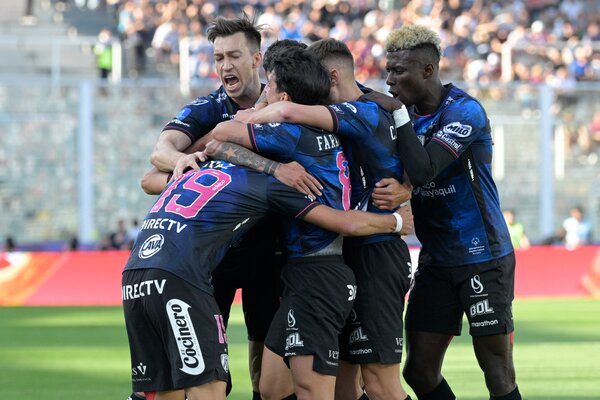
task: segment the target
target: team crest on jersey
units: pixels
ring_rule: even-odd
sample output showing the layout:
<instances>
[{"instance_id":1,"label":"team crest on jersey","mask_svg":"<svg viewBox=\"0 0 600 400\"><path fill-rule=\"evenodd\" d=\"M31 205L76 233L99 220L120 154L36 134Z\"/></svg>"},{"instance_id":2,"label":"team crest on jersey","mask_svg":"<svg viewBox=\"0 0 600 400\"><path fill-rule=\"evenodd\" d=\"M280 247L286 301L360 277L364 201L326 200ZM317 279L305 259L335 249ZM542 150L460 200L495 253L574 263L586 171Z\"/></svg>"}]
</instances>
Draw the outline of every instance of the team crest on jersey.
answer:
<instances>
[{"instance_id":1,"label":"team crest on jersey","mask_svg":"<svg viewBox=\"0 0 600 400\"><path fill-rule=\"evenodd\" d=\"M164 239L163 235L159 234L154 234L146 239L143 243L140 249L138 254L139 258L146 259L151 257L160 251L164 243Z\"/></svg>"},{"instance_id":2,"label":"team crest on jersey","mask_svg":"<svg viewBox=\"0 0 600 400\"><path fill-rule=\"evenodd\" d=\"M462 124L459 122L453 122L446 125L442 128L442 132L446 133L453 134L460 137L465 137L469 136L472 131L472 127L470 125L466 125Z\"/></svg>"}]
</instances>

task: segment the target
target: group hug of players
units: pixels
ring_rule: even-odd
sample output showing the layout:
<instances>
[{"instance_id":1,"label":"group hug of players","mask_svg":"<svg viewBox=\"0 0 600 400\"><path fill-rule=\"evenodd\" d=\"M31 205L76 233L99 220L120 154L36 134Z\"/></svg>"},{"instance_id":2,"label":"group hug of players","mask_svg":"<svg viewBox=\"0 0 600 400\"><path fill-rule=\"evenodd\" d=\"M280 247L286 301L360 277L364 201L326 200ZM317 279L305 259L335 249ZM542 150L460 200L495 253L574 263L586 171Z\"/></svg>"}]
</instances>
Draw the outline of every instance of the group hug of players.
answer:
<instances>
[{"instance_id":1,"label":"group hug of players","mask_svg":"<svg viewBox=\"0 0 600 400\"><path fill-rule=\"evenodd\" d=\"M133 399L177 400L224 399L230 388L226 327L235 291L241 287L249 344L249 361L254 399L410 399L400 380L400 362L406 345L403 378L420 400L456 399L441 372L444 354L453 336L460 334L463 315L467 314L475 353L492 400L520 399L512 358L514 254L491 173L492 141L490 125L484 108L471 96L451 84L442 85L439 75L440 39L434 31L422 26L404 26L390 34L386 43L389 96L374 91L354 81L354 58L344 42L328 38L309 45L287 39L273 43L262 57L260 29L245 16L233 19L217 17L208 30L222 87L189 103L164 127L151 157L153 167L141 181L146 193L160 194L146 217L124 270L122 281L123 305L131 356ZM413 231L413 214L415 232L422 246L418 268L411 266L409 250L401 236ZM259 73L264 68L268 84L261 84ZM405 296L411 286L404 324Z\"/></svg>"}]
</instances>

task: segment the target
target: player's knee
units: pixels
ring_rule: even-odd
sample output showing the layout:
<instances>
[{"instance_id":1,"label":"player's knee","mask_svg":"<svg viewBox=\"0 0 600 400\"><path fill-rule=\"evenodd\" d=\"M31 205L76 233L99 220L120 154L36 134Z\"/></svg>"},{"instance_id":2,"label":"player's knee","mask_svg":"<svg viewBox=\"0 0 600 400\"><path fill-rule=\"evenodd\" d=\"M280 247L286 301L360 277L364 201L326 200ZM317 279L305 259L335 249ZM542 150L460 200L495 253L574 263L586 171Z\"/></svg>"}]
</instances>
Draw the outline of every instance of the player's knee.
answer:
<instances>
[{"instance_id":1,"label":"player's knee","mask_svg":"<svg viewBox=\"0 0 600 400\"><path fill-rule=\"evenodd\" d=\"M413 362L405 364L403 371L403 375L404 379L409 386L415 390L427 391L433 389L441 379L440 373L425 368L419 367L419 364Z\"/></svg>"},{"instance_id":2,"label":"player's knee","mask_svg":"<svg viewBox=\"0 0 600 400\"><path fill-rule=\"evenodd\" d=\"M483 370L487 387L491 394L503 394L511 391L516 387L515 371L513 366L497 364L488 366Z\"/></svg>"}]
</instances>

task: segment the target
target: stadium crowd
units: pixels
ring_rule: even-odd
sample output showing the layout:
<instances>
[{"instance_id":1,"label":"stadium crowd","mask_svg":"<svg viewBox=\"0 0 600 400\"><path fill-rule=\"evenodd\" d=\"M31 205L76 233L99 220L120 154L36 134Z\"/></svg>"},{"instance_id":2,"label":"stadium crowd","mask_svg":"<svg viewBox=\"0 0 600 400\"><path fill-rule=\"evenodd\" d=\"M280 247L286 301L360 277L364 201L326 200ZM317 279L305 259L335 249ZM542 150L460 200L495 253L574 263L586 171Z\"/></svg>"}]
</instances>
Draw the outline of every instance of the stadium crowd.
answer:
<instances>
[{"instance_id":1,"label":"stadium crowd","mask_svg":"<svg viewBox=\"0 0 600 400\"><path fill-rule=\"evenodd\" d=\"M423 24L439 32L445 52L441 67L442 72L448 80L466 80L485 84L490 80L500 79L502 47L506 42L519 49L514 52L511 76L520 81L535 83L547 82L554 85L567 86L571 81L600 80L600 48L594 42L600 40L600 3L592 0L514 0L510 1L456 0L401 0L382 2L371 0L320 0L316 1L294 0L254 0L241 2L193 0L107 0L116 29L130 52L134 61L130 66L130 75L144 74L147 52L154 53L161 69L165 70L179 63L179 42L184 37L190 37L193 63L192 75L196 78L216 78L210 44L206 37L206 26L217 15L232 17L242 10L251 15L259 15L258 23L268 26L263 38L263 51L276 39L296 39L310 43L323 38L331 37L345 42L351 50L356 61L357 80L385 79L385 61L384 40L391 31L405 24Z\"/></svg>"}]
</instances>

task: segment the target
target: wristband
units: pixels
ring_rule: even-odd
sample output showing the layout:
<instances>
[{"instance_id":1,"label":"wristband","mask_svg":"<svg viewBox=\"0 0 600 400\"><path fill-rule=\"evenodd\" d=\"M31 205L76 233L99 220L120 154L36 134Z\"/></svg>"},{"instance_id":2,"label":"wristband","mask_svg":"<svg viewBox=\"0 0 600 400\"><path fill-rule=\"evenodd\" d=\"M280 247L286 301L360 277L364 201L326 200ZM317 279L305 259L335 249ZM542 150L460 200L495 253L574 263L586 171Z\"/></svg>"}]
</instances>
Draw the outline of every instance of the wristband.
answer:
<instances>
[{"instance_id":1,"label":"wristband","mask_svg":"<svg viewBox=\"0 0 600 400\"><path fill-rule=\"evenodd\" d=\"M401 230L403 226L403 220L401 215L395 212L391 214L395 217L396 221L396 226L393 232L395 233L399 233Z\"/></svg>"},{"instance_id":2,"label":"wristband","mask_svg":"<svg viewBox=\"0 0 600 400\"><path fill-rule=\"evenodd\" d=\"M409 205L410 204L410 200L408 200L404 202L399 205L399 208L401 208Z\"/></svg>"},{"instance_id":3,"label":"wristband","mask_svg":"<svg viewBox=\"0 0 600 400\"><path fill-rule=\"evenodd\" d=\"M410 122L410 117L406 108L405 105L401 105L403 106L399 109L398 109L393 112L393 116L395 123L395 127L398 128L404 125L409 122Z\"/></svg>"}]
</instances>

